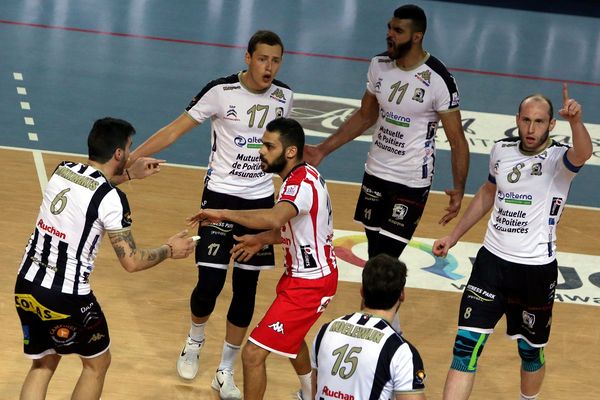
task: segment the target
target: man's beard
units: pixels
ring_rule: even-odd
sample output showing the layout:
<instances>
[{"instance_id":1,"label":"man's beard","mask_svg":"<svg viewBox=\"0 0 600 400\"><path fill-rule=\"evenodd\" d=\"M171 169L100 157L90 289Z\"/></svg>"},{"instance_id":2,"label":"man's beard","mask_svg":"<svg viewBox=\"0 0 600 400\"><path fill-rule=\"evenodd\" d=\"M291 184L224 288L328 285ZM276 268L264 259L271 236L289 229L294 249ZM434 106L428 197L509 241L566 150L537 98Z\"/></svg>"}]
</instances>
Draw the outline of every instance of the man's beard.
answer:
<instances>
[{"instance_id":1,"label":"man's beard","mask_svg":"<svg viewBox=\"0 0 600 400\"><path fill-rule=\"evenodd\" d=\"M283 153L270 164L268 164L261 156L261 160L264 164L263 172L270 173L278 173L280 172L286 167L287 161Z\"/></svg>"},{"instance_id":2,"label":"man's beard","mask_svg":"<svg viewBox=\"0 0 600 400\"><path fill-rule=\"evenodd\" d=\"M413 44L412 40L409 39L407 42L397 45L394 46L391 54L389 54L389 57L394 60L400 59L406 56L412 48Z\"/></svg>"},{"instance_id":3,"label":"man's beard","mask_svg":"<svg viewBox=\"0 0 600 400\"><path fill-rule=\"evenodd\" d=\"M519 130L519 136L521 143L521 147L523 150L530 151L534 151L543 146L548 140L549 135L550 131L548 130L547 130L544 135L537 144L532 145L528 145L525 139L527 135L528 134L522 134Z\"/></svg>"},{"instance_id":4,"label":"man's beard","mask_svg":"<svg viewBox=\"0 0 600 400\"><path fill-rule=\"evenodd\" d=\"M122 175L124 172L127 161L126 159L123 159L118 166L115 171L115 176Z\"/></svg>"}]
</instances>

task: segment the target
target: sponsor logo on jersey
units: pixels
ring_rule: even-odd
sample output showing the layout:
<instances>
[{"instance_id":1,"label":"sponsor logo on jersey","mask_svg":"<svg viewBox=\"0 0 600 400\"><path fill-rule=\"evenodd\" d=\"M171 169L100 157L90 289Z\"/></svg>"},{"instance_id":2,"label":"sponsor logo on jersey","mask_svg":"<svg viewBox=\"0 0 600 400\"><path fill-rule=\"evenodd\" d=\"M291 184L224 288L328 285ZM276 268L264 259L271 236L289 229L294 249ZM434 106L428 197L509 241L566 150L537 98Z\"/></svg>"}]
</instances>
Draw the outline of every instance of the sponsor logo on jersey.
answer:
<instances>
[{"instance_id":1,"label":"sponsor logo on jersey","mask_svg":"<svg viewBox=\"0 0 600 400\"><path fill-rule=\"evenodd\" d=\"M383 78L378 78L378 80L375 85L375 89L374 87L376 93L380 93L381 89L382 82Z\"/></svg>"},{"instance_id":2,"label":"sponsor logo on jersey","mask_svg":"<svg viewBox=\"0 0 600 400\"><path fill-rule=\"evenodd\" d=\"M395 113L391 111L386 112L382 108L381 113L381 115L384 120L389 123L399 126L407 128L410 127L410 123L411 121L410 117L406 117Z\"/></svg>"},{"instance_id":3,"label":"sponsor logo on jersey","mask_svg":"<svg viewBox=\"0 0 600 400\"><path fill-rule=\"evenodd\" d=\"M41 304L30 294L15 294L15 304L16 308L20 308L25 311L30 312L37 314L39 318L43 321L66 319L70 316L65 314L59 313L51 310Z\"/></svg>"},{"instance_id":4,"label":"sponsor logo on jersey","mask_svg":"<svg viewBox=\"0 0 600 400\"><path fill-rule=\"evenodd\" d=\"M233 230L234 224L230 222L220 222L216 223L213 223L209 224L210 227L219 231L226 233L230 232Z\"/></svg>"},{"instance_id":5,"label":"sponsor logo on jersey","mask_svg":"<svg viewBox=\"0 0 600 400\"><path fill-rule=\"evenodd\" d=\"M286 186L285 190L283 194L283 195L288 196L296 196L296 193L297 195L299 189L299 185L288 185L290 186Z\"/></svg>"},{"instance_id":6,"label":"sponsor logo on jersey","mask_svg":"<svg viewBox=\"0 0 600 400\"><path fill-rule=\"evenodd\" d=\"M275 91L270 94L270 98L271 98L281 103L286 103L286 99L283 90L279 88L278 87Z\"/></svg>"},{"instance_id":7,"label":"sponsor logo on jersey","mask_svg":"<svg viewBox=\"0 0 600 400\"><path fill-rule=\"evenodd\" d=\"M495 299L496 295L478 287L470 284L468 284L466 289L464 289L470 293L467 297L474 299L478 301L492 301Z\"/></svg>"},{"instance_id":8,"label":"sponsor logo on jersey","mask_svg":"<svg viewBox=\"0 0 600 400\"><path fill-rule=\"evenodd\" d=\"M396 219L397 220L403 220L405 216L406 216L408 211L408 207L406 205L402 204L394 204L392 212L392 217Z\"/></svg>"},{"instance_id":9,"label":"sponsor logo on jersey","mask_svg":"<svg viewBox=\"0 0 600 400\"><path fill-rule=\"evenodd\" d=\"M226 91L239 89L242 87L239 85L236 85L232 86L224 86L222 87L223 91Z\"/></svg>"},{"instance_id":10,"label":"sponsor logo on jersey","mask_svg":"<svg viewBox=\"0 0 600 400\"><path fill-rule=\"evenodd\" d=\"M450 107L454 107L458 105L460 101L460 97L458 92L453 92L451 96L451 98Z\"/></svg>"},{"instance_id":11,"label":"sponsor logo on jersey","mask_svg":"<svg viewBox=\"0 0 600 400\"><path fill-rule=\"evenodd\" d=\"M529 327L529 328L533 328L533 327L535 323L535 315L527 312L528 311L523 311L522 314L523 323Z\"/></svg>"},{"instance_id":12,"label":"sponsor logo on jersey","mask_svg":"<svg viewBox=\"0 0 600 400\"><path fill-rule=\"evenodd\" d=\"M415 77L424 84L428 87L430 86L431 82L430 83L431 77L431 71L429 70L425 70L425 71L415 74Z\"/></svg>"},{"instance_id":13,"label":"sponsor logo on jersey","mask_svg":"<svg viewBox=\"0 0 600 400\"><path fill-rule=\"evenodd\" d=\"M90 339L89 339L88 343L94 342L100 340L105 337L105 335L101 333L94 333Z\"/></svg>"},{"instance_id":14,"label":"sponsor logo on jersey","mask_svg":"<svg viewBox=\"0 0 600 400\"><path fill-rule=\"evenodd\" d=\"M323 395L331 398L345 400L354 400L355 398L353 395L345 393L339 390L333 390L329 388L326 386L324 386L322 392Z\"/></svg>"},{"instance_id":15,"label":"sponsor logo on jersey","mask_svg":"<svg viewBox=\"0 0 600 400\"><path fill-rule=\"evenodd\" d=\"M66 238L66 234L60 231L54 227L50 225L46 225L43 220L44 219L40 219L37 224L38 228L60 238L61 239L65 240Z\"/></svg>"},{"instance_id":16,"label":"sponsor logo on jersey","mask_svg":"<svg viewBox=\"0 0 600 400\"><path fill-rule=\"evenodd\" d=\"M527 205L531 205L534 197L530 194L523 194L512 192L504 192L499 190L497 194L498 199L506 203L512 204Z\"/></svg>"},{"instance_id":17,"label":"sponsor logo on jersey","mask_svg":"<svg viewBox=\"0 0 600 400\"><path fill-rule=\"evenodd\" d=\"M245 147L254 149L259 148L262 146L262 140L259 138L255 137L251 137L247 139L242 136L237 136L234 138L234 142L237 146L242 148Z\"/></svg>"},{"instance_id":18,"label":"sponsor logo on jersey","mask_svg":"<svg viewBox=\"0 0 600 400\"><path fill-rule=\"evenodd\" d=\"M382 193L378 191L372 189L364 185L362 185L362 191L367 199L368 200L377 200L381 198L382 197Z\"/></svg>"},{"instance_id":19,"label":"sponsor logo on jersey","mask_svg":"<svg viewBox=\"0 0 600 400\"><path fill-rule=\"evenodd\" d=\"M412 100L419 102L419 103L423 103L425 94L425 90L421 88L416 88L414 94L412 98Z\"/></svg>"},{"instance_id":20,"label":"sponsor logo on jersey","mask_svg":"<svg viewBox=\"0 0 600 400\"><path fill-rule=\"evenodd\" d=\"M415 383L419 384L423 384L426 378L426 375L424 371L422 370L418 370L415 374Z\"/></svg>"},{"instance_id":21,"label":"sponsor logo on jersey","mask_svg":"<svg viewBox=\"0 0 600 400\"><path fill-rule=\"evenodd\" d=\"M553 197L551 204L550 212L550 216L557 216L562 205L564 201L564 199L560 197Z\"/></svg>"},{"instance_id":22,"label":"sponsor logo on jersey","mask_svg":"<svg viewBox=\"0 0 600 400\"><path fill-rule=\"evenodd\" d=\"M235 106L231 105L230 105L227 111L226 111L224 119L236 121L239 121L239 118L237 116L237 111L235 110Z\"/></svg>"},{"instance_id":23,"label":"sponsor logo on jersey","mask_svg":"<svg viewBox=\"0 0 600 400\"><path fill-rule=\"evenodd\" d=\"M30 336L30 332L29 334L30 329L28 325L22 325L23 339L24 346L29 344Z\"/></svg>"},{"instance_id":24,"label":"sponsor logo on jersey","mask_svg":"<svg viewBox=\"0 0 600 400\"><path fill-rule=\"evenodd\" d=\"M282 334L284 334L284 325L280 322L278 321L270 325L267 326L272 329L276 332Z\"/></svg>"},{"instance_id":25,"label":"sponsor logo on jersey","mask_svg":"<svg viewBox=\"0 0 600 400\"><path fill-rule=\"evenodd\" d=\"M323 296L320 302L320 305L317 310L317 313L320 313L324 311L331 301L333 297L334 296L325 296L324 298Z\"/></svg>"},{"instance_id":26,"label":"sponsor logo on jersey","mask_svg":"<svg viewBox=\"0 0 600 400\"><path fill-rule=\"evenodd\" d=\"M542 164L540 163L536 163L532 165L531 174L533 176L541 176L542 174Z\"/></svg>"},{"instance_id":27,"label":"sponsor logo on jersey","mask_svg":"<svg viewBox=\"0 0 600 400\"><path fill-rule=\"evenodd\" d=\"M74 340L77 335L76 328L70 325L61 325L54 326L49 332L53 341L58 344L65 345L70 344Z\"/></svg>"}]
</instances>

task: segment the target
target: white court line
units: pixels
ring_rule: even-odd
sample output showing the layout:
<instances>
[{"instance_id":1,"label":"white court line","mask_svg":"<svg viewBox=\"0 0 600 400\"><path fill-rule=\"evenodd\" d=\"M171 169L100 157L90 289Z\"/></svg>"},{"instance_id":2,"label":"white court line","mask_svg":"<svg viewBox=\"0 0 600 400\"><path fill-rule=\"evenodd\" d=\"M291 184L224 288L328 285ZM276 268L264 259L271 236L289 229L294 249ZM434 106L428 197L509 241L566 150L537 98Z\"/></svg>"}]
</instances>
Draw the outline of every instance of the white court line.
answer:
<instances>
[{"instance_id":1,"label":"white court line","mask_svg":"<svg viewBox=\"0 0 600 400\"><path fill-rule=\"evenodd\" d=\"M32 152L35 165L41 190L42 194L43 193L48 182L44 163L43 161L42 152L38 150L33 150Z\"/></svg>"},{"instance_id":2,"label":"white court line","mask_svg":"<svg viewBox=\"0 0 600 400\"><path fill-rule=\"evenodd\" d=\"M37 150L26 148L4 146L0 146L0 149L5 150L23 151L32 152L38 151L44 153L55 155L78 157L87 158L88 156L84 154L60 152L47 150ZM162 165L178 168L189 169L206 170L208 167L183 164L169 163L165 163ZM361 183L345 181L341 181L326 179L326 183L330 183L354 186L360 186ZM567 204L566 207L571 208L594 211L600 211L600 207L593 207ZM441 195L445 195L445 192L441 191L431 190L430 193ZM465 194L465 197L474 197L474 194Z\"/></svg>"}]
</instances>

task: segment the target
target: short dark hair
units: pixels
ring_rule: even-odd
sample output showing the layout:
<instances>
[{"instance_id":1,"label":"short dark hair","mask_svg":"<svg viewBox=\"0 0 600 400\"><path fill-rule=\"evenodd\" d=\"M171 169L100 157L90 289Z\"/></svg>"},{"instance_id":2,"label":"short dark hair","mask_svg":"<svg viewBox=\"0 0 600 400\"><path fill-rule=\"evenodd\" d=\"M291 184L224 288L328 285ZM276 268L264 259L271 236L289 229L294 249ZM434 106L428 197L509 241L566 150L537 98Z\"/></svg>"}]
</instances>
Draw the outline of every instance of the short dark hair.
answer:
<instances>
[{"instance_id":1,"label":"short dark hair","mask_svg":"<svg viewBox=\"0 0 600 400\"><path fill-rule=\"evenodd\" d=\"M404 5L398 8L394 11L394 17L400 19L408 19L412 21L412 28L413 32L421 32L425 34L427 26L427 20L426 15L423 9L416 5L408 4L409 5Z\"/></svg>"},{"instance_id":2,"label":"short dark hair","mask_svg":"<svg viewBox=\"0 0 600 400\"><path fill-rule=\"evenodd\" d=\"M251 56L256 49L257 45L261 43L266 44L271 46L278 45L281 47L283 55L284 47L282 41L279 36L275 33L271 31L265 30L259 30L251 37L248 43L247 51Z\"/></svg>"},{"instance_id":3,"label":"short dark hair","mask_svg":"<svg viewBox=\"0 0 600 400\"><path fill-rule=\"evenodd\" d=\"M380 254L368 260L364 267L362 274L362 286L363 290L364 304L367 308L379 310L390 310L398 300L406 284L407 268L405 264L399 260L386 254Z\"/></svg>"},{"instance_id":4,"label":"short dark hair","mask_svg":"<svg viewBox=\"0 0 600 400\"><path fill-rule=\"evenodd\" d=\"M551 121L553 118L553 105L550 99L545 96L542 94L537 93L535 94L531 94L526 97L519 103L518 112L520 114L522 106L522 105L525 101L529 99L533 99L537 101L544 101L548 104L549 108L549 116Z\"/></svg>"},{"instance_id":5,"label":"short dark hair","mask_svg":"<svg viewBox=\"0 0 600 400\"><path fill-rule=\"evenodd\" d=\"M297 159L302 159L305 140L305 134L302 127L299 122L293 119L281 117L282 118L277 118L269 122L266 127L266 130L270 132L278 132L280 136L280 140L283 144L284 150L290 146L297 146Z\"/></svg>"},{"instance_id":6,"label":"short dark hair","mask_svg":"<svg viewBox=\"0 0 600 400\"><path fill-rule=\"evenodd\" d=\"M135 129L130 123L124 120L110 117L105 117L94 122L88 137L88 149L89 159L101 163L105 163L112 158L114 153L117 148L125 149L126 148L129 137L135 134Z\"/></svg>"}]
</instances>

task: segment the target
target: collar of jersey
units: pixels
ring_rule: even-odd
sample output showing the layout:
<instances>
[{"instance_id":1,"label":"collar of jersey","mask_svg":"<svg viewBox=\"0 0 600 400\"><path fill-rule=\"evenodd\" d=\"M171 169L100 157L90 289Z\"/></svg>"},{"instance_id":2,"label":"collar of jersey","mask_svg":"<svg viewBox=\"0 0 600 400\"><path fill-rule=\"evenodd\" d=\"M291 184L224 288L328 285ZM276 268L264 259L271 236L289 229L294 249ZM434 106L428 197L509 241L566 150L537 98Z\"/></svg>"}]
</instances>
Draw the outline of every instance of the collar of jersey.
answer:
<instances>
[{"instance_id":1,"label":"collar of jersey","mask_svg":"<svg viewBox=\"0 0 600 400\"><path fill-rule=\"evenodd\" d=\"M263 89L265 90L260 91L254 90L245 85L242 78L242 74L247 70L243 70L238 73L238 79L242 87L251 93L258 94L262 94L267 92L270 88L270 87Z\"/></svg>"},{"instance_id":2,"label":"collar of jersey","mask_svg":"<svg viewBox=\"0 0 600 400\"><path fill-rule=\"evenodd\" d=\"M551 146L552 140L548 137L544 147L538 151L536 152L531 151L527 151L522 148L522 142L521 140L518 147L520 152L524 155L529 156L533 156L541 153Z\"/></svg>"},{"instance_id":3,"label":"collar of jersey","mask_svg":"<svg viewBox=\"0 0 600 400\"><path fill-rule=\"evenodd\" d=\"M430 57L430 52L429 54L426 50L425 53L425 57L418 63L410 68L403 68L397 65L397 64L394 59L394 65L399 69L403 71L412 71L417 69L427 62L427 61Z\"/></svg>"}]
</instances>

